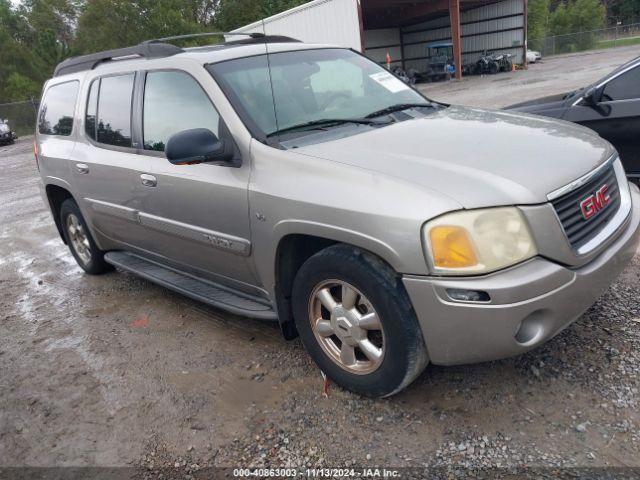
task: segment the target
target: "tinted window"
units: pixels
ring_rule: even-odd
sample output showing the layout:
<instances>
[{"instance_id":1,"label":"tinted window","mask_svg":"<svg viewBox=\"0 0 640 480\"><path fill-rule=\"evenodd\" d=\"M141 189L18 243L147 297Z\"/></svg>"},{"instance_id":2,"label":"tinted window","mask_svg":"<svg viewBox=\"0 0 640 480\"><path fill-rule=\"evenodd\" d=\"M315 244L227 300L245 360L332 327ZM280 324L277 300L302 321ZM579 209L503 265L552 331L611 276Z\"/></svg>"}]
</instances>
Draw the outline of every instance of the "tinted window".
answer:
<instances>
[{"instance_id":1,"label":"tinted window","mask_svg":"<svg viewBox=\"0 0 640 480\"><path fill-rule=\"evenodd\" d=\"M164 71L162 72L151 72L147 74L145 85L143 123L144 148L148 150L164 151L167 140L174 134L184 130L196 128L206 128L218 135L219 116L209 99L198 83L188 74L181 72Z\"/></svg>"},{"instance_id":2,"label":"tinted window","mask_svg":"<svg viewBox=\"0 0 640 480\"><path fill-rule=\"evenodd\" d=\"M52 86L47 91L43 100L38 119L38 129L40 134L67 136L71 134L73 125L73 118L79 83L75 81Z\"/></svg>"},{"instance_id":3,"label":"tinted window","mask_svg":"<svg viewBox=\"0 0 640 480\"><path fill-rule=\"evenodd\" d=\"M619 76L608 83L604 89L603 100L605 101L616 100L633 99L640 98L640 66L638 66L633 69Z\"/></svg>"},{"instance_id":4,"label":"tinted window","mask_svg":"<svg viewBox=\"0 0 640 480\"><path fill-rule=\"evenodd\" d=\"M118 75L101 78L100 85L97 114L98 118L97 129L97 142L124 147L131 147L132 143L131 136L131 119L132 97L134 81L134 74Z\"/></svg>"},{"instance_id":5,"label":"tinted window","mask_svg":"<svg viewBox=\"0 0 640 480\"><path fill-rule=\"evenodd\" d=\"M98 94L100 83L100 79L94 81L91 85L87 103L87 108L85 120L85 129L88 136L94 140L96 140L96 124L97 108Z\"/></svg>"}]
</instances>

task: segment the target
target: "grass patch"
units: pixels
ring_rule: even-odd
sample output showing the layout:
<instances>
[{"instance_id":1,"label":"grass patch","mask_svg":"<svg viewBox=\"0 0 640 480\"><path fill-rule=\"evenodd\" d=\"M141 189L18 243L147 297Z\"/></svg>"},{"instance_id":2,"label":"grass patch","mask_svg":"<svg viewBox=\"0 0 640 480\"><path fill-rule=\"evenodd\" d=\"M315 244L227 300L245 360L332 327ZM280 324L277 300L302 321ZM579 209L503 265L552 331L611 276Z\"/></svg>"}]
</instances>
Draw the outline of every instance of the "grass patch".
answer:
<instances>
[{"instance_id":1,"label":"grass patch","mask_svg":"<svg viewBox=\"0 0 640 480\"><path fill-rule=\"evenodd\" d=\"M634 37L630 38L625 38L614 40L606 40L600 41L596 44L596 48L601 49L611 48L632 45L640 44L640 37Z\"/></svg>"}]
</instances>

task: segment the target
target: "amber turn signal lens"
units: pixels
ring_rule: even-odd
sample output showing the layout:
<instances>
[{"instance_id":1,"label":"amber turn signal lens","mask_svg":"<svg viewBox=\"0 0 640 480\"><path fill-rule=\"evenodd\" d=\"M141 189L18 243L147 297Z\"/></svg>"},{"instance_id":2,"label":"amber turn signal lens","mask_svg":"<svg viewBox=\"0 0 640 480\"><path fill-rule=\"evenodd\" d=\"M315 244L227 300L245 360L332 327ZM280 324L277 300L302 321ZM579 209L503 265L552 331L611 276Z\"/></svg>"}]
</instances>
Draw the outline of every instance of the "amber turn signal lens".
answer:
<instances>
[{"instance_id":1,"label":"amber turn signal lens","mask_svg":"<svg viewBox=\"0 0 640 480\"><path fill-rule=\"evenodd\" d=\"M471 267L478 264L477 258L470 238L466 230L457 226L436 226L429 231L430 243L434 264L435 267L446 268L458 268Z\"/></svg>"}]
</instances>

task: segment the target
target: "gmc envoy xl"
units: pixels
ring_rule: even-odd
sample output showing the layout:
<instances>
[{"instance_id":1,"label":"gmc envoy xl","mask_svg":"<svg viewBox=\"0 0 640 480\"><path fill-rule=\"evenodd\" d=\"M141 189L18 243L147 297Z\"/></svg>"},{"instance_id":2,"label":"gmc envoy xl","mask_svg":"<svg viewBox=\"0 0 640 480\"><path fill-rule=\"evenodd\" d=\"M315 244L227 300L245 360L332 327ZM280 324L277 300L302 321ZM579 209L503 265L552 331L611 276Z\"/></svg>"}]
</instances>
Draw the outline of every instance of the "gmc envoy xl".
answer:
<instances>
[{"instance_id":1,"label":"gmc envoy xl","mask_svg":"<svg viewBox=\"0 0 640 480\"><path fill-rule=\"evenodd\" d=\"M99 275L115 266L234 314L278 321L286 339L299 336L321 370L342 387L369 396L391 396L412 382L428 363L449 365L492 360L522 353L546 342L581 315L632 259L637 247L640 216L640 190L628 184L616 150L591 130L567 122L520 113L491 111L448 105L428 99L376 63L349 49L300 43L287 37L256 35L214 46L181 48L163 38L135 46L62 61L44 88L34 146L44 194L61 236L84 271Z\"/></svg>"}]
</instances>

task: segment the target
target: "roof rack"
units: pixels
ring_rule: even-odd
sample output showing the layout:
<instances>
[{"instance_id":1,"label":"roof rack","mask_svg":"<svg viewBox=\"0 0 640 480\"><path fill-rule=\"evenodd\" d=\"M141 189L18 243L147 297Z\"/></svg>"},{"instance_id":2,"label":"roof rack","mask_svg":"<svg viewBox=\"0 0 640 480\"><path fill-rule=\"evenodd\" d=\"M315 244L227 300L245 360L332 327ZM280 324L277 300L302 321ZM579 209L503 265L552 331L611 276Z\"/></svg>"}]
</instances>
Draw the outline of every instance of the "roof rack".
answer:
<instances>
[{"instance_id":1,"label":"roof rack","mask_svg":"<svg viewBox=\"0 0 640 480\"><path fill-rule=\"evenodd\" d=\"M269 43L278 43L299 42L299 40L284 36L274 35L267 35L257 32L250 33L230 32L209 32L174 36L148 40L134 46L111 50L70 58L65 60L56 66L53 76L55 77L96 68L99 64L126 57L159 58L169 57L186 51L181 48L166 42L168 41L212 36L229 35L247 36L250 38L225 42L228 45L235 45Z\"/></svg>"},{"instance_id":2,"label":"roof rack","mask_svg":"<svg viewBox=\"0 0 640 480\"><path fill-rule=\"evenodd\" d=\"M189 39L210 36L245 36L249 38L239 40L225 41L225 45L259 44L266 43L282 43L299 42L301 41L287 36L277 35L266 35L260 32L209 32L205 33L201 33L181 35L149 40L142 42L144 44L151 44L176 40Z\"/></svg>"},{"instance_id":3,"label":"roof rack","mask_svg":"<svg viewBox=\"0 0 640 480\"><path fill-rule=\"evenodd\" d=\"M291 37L279 35L262 35L264 36L253 37L245 39L238 40L234 40L225 42L226 45L241 45L252 44L275 43L301 43L301 41L297 39Z\"/></svg>"},{"instance_id":4,"label":"roof rack","mask_svg":"<svg viewBox=\"0 0 640 480\"><path fill-rule=\"evenodd\" d=\"M203 33L199 33L180 35L148 40L142 42L142 44L164 42L175 40L187 39L204 37L209 36L248 36L255 39L265 37L265 34L257 32L250 33L232 32L207 32Z\"/></svg>"},{"instance_id":5,"label":"roof rack","mask_svg":"<svg viewBox=\"0 0 640 480\"><path fill-rule=\"evenodd\" d=\"M147 58L161 58L171 56L185 51L174 45L163 43L149 43L145 42L135 46L105 51L97 53L69 58L58 64L54 71L54 77L86 70L90 70L102 63L124 57L128 57L135 56Z\"/></svg>"}]
</instances>

